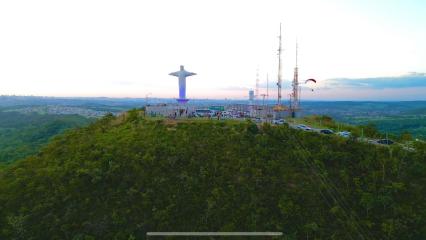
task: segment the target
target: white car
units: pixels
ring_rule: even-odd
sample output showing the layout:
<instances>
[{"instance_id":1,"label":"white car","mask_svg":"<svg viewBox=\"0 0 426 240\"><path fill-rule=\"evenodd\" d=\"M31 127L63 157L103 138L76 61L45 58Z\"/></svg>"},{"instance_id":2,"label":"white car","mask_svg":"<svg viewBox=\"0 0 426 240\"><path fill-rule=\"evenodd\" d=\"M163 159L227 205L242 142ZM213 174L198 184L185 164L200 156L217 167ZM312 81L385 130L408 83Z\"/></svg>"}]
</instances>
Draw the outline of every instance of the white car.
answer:
<instances>
[{"instance_id":1,"label":"white car","mask_svg":"<svg viewBox=\"0 0 426 240\"><path fill-rule=\"evenodd\" d=\"M296 128L307 131L311 131L313 129L303 124L300 124L296 126Z\"/></svg>"},{"instance_id":2,"label":"white car","mask_svg":"<svg viewBox=\"0 0 426 240\"><path fill-rule=\"evenodd\" d=\"M284 119L276 119L278 120L273 120L272 123L276 125L282 125L286 122L285 121Z\"/></svg>"},{"instance_id":3,"label":"white car","mask_svg":"<svg viewBox=\"0 0 426 240\"><path fill-rule=\"evenodd\" d=\"M351 133L346 131L340 131L342 132L338 132L337 135L338 135L345 138L349 138L351 135Z\"/></svg>"}]
</instances>

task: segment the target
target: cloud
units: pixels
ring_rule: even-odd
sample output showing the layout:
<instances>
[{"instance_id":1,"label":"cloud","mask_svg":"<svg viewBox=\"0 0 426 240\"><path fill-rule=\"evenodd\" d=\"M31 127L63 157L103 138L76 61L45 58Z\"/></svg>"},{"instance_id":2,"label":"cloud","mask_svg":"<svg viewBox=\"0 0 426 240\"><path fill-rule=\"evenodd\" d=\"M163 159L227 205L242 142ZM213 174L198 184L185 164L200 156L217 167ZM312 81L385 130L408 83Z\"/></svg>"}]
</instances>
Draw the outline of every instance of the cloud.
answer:
<instances>
[{"instance_id":1,"label":"cloud","mask_svg":"<svg viewBox=\"0 0 426 240\"><path fill-rule=\"evenodd\" d=\"M333 79L325 80L324 87L327 88L345 88L378 89L392 89L407 88L426 87L426 73L411 72L411 73L404 75L400 76L386 77L364 78L337 78Z\"/></svg>"},{"instance_id":2,"label":"cloud","mask_svg":"<svg viewBox=\"0 0 426 240\"><path fill-rule=\"evenodd\" d=\"M426 78L426 73L420 73L414 72L399 76L362 78L336 78L323 80L319 78L317 84L305 85L304 79L300 81L301 85L302 99L319 100L406 100L425 100ZM224 94L231 94L247 97L249 88L254 90L255 84L251 85L241 86L231 86L222 88ZM282 93L285 99L288 95L291 91L291 81L287 79L283 81L283 89ZM271 97L275 97L277 87L275 81L269 81L269 93ZM266 82L262 81L259 85L259 89L260 93L266 93Z\"/></svg>"}]
</instances>

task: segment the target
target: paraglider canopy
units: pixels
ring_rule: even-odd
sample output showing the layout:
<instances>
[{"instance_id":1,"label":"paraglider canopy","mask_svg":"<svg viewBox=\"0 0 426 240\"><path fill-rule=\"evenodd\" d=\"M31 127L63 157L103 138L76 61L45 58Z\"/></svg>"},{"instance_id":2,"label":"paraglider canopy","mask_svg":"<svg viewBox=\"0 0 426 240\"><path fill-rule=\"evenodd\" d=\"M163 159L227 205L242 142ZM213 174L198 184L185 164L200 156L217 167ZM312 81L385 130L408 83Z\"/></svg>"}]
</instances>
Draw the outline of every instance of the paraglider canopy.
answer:
<instances>
[{"instance_id":1,"label":"paraglider canopy","mask_svg":"<svg viewBox=\"0 0 426 240\"><path fill-rule=\"evenodd\" d=\"M305 82L305 84L309 82L310 81L315 82L313 83L317 83L317 81L316 80L311 78L312 79L307 79Z\"/></svg>"}]
</instances>

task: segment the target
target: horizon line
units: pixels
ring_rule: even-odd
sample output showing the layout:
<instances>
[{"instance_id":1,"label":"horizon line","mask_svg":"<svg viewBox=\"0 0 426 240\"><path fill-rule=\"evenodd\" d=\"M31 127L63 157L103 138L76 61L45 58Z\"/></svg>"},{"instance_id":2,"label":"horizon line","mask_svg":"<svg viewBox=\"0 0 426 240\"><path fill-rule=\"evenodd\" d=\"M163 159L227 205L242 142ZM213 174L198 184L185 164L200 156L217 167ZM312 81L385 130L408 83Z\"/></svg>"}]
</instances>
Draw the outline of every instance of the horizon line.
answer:
<instances>
[{"instance_id":1,"label":"horizon line","mask_svg":"<svg viewBox=\"0 0 426 240\"><path fill-rule=\"evenodd\" d=\"M112 99L121 100L125 99L144 100L148 99L151 100L162 100L160 99L169 100L175 100L178 98L168 97L129 97L95 96L69 96L35 95L6 95L2 94L0 97L29 97L40 98L63 99ZM364 100L344 99L308 99L306 100L300 100L303 102L421 102L426 101L426 99L407 100L397 99L368 99ZM197 101L250 101L245 98L191 98L188 100ZM276 101L274 98L269 100L265 100L265 102L271 102ZM259 103L263 99L258 99Z\"/></svg>"}]
</instances>

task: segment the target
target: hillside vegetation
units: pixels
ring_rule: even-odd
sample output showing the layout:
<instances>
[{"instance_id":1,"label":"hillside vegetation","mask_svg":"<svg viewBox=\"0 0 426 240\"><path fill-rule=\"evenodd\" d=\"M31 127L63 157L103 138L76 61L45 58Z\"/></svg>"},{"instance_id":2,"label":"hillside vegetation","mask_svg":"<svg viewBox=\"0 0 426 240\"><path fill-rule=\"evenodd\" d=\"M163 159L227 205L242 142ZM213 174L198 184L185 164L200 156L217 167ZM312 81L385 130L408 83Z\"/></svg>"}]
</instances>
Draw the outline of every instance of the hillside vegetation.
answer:
<instances>
[{"instance_id":1,"label":"hillside vegetation","mask_svg":"<svg viewBox=\"0 0 426 240\"><path fill-rule=\"evenodd\" d=\"M378 117L372 118L356 117L347 122L354 124L362 125L369 124L375 125L381 132L385 132L396 135L400 135L404 133L409 133L416 138L418 138L426 140L426 115L422 115L418 115L404 116L390 116Z\"/></svg>"},{"instance_id":2,"label":"hillside vegetation","mask_svg":"<svg viewBox=\"0 0 426 240\"><path fill-rule=\"evenodd\" d=\"M38 114L35 113L25 114L14 112L5 112L0 110L0 163L11 162L28 156L37 153L41 147L47 143L52 137L63 132L67 129L88 125L92 120L76 115L60 115Z\"/></svg>"},{"instance_id":3,"label":"hillside vegetation","mask_svg":"<svg viewBox=\"0 0 426 240\"><path fill-rule=\"evenodd\" d=\"M354 125L375 125L380 132L385 133L392 134L396 136L400 136L409 133L415 138L426 140L426 102L424 101L381 102L351 102L340 101L336 102L302 102L303 115L309 116L314 115L326 115L338 120L338 121Z\"/></svg>"},{"instance_id":4,"label":"hillside vegetation","mask_svg":"<svg viewBox=\"0 0 426 240\"><path fill-rule=\"evenodd\" d=\"M355 137L367 138L376 139L383 138L387 138L391 139L395 141L405 142L413 140L413 136L409 132L400 130L398 133L393 133L382 131L376 126L374 122L367 122L363 125L359 124L358 125L346 124L335 120L328 116L324 115L310 115L302 118L288 119L290 123L298 124L299 123L306 124L312 127L320 129L330 129L336 132L343 131L348 131Z\"/></svg>"},{"instance_id":5,"label":"hillside vegetation","mask_svg":"<svg viewBox=\"0 0 426 240\"><path fill-rule=\"evenodd\" d=\"M374 146L348 139L299 131L283 126L257 125L250 122L188 121L145 120L136 110L121 117L107 116L85 128L69 131L54 140L38 154L10 165L0 171L0 239L144 239L147 231L282 231L285 239L426 239L426 146L417 142L416 151L408 152L396 146L391 148Z\"/></svg>"}]
</instances>

